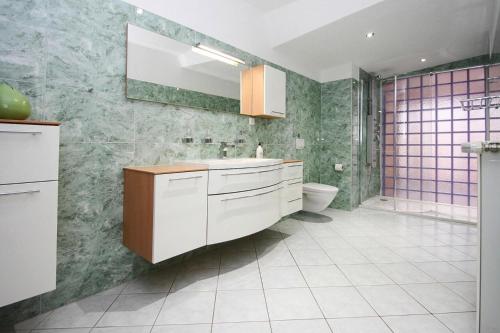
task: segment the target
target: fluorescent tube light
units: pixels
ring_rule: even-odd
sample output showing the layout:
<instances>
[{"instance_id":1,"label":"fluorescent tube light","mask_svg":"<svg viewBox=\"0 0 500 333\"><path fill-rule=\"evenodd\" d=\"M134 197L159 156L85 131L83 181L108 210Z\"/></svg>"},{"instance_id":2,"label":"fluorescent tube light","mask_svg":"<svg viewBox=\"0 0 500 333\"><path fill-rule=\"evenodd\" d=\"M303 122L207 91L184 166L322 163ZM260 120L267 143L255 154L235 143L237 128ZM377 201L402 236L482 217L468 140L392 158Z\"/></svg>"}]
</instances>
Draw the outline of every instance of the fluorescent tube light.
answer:
<instances>
[{"instance_id":1,"label":"fluorescent tube light","mask_svg":"<svg viewBox=\"0 0 500 333\"><path fill-rule=\"evenodd\" d=\"M200 44L196 44L198 45L192 47L192 51L196 53L201 54L206 56L217 60L231 65L236 66L239 64L245 64L245 62L240 59L237 58L206 46Z\"/></svg>"}]
</instances>

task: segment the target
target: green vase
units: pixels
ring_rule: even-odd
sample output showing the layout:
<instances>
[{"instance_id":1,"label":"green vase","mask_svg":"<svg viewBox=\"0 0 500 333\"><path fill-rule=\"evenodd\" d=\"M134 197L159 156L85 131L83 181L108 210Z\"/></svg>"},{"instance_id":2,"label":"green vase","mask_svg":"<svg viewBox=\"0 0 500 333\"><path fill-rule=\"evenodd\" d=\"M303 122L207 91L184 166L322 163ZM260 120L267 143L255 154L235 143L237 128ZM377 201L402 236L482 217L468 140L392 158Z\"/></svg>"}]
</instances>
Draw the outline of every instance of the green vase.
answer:
<instances>
[{"instance_id":1,"label":"green vase","mask_svg":"<svg viewBox=\"0 0 500 333\"><path fill-rule=\"evenodd\" d=\"M6 119L23 120L29 117L31 113L31 105L27 97L17 90L7 84L3 83L0 86L0 119Z\"/></svg>"}]
</instances>

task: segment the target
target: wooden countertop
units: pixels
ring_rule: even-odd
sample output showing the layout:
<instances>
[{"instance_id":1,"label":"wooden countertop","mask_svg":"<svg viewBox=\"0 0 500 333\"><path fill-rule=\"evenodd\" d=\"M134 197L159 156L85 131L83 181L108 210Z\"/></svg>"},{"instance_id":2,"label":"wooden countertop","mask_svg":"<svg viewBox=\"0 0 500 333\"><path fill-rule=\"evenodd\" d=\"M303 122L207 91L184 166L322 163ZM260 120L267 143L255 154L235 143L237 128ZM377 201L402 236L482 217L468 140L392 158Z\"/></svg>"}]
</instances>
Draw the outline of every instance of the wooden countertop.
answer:
<instances>
[{"instance_id":1,"label":"wooden countertop","mask_svg":"<svg viewBox=\"0 0 500 333\"><path fill-rule=\"evenodd\" d=\"M145 173L155 175L161 174L180 173L189 172L204 171L208 171L208 166L203 164L177 164L173 165L161 165L149 166L127 167L122 169L125 171L129 171Z\"/></svg>"},{"instance_id":2,"label":"wooden countertop","mask_svg":"<svg viewBox=\"0 0 500 333\"><path fill-rule=\"evenodd\" d=\"M54 126L58 126L62 123L53 121L33 120L18 120L4 119L0 119L0 123L17 124L36 125Z\"/></svg>"},{"instance_id":3,"label":"wooden countertop","mask_svg":"<svg viewBox=\"0 0 500 333\"><path fill-rule=\"evenodd\" d=\"M284 165L285 164L290 163L296 163L303 162L302 160L298 160L290 159L288 160L283 160Z\"/></svg>"}]
</instances>

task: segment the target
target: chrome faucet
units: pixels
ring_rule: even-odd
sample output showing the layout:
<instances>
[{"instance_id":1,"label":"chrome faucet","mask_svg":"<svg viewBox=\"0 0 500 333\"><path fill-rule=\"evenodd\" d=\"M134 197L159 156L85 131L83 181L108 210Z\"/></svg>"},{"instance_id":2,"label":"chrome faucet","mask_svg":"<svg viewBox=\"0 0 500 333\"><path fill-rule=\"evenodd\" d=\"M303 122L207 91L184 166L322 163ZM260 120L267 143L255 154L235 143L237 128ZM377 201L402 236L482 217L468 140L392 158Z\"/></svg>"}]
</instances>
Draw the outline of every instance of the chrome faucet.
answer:
<instances>
[{"instance_id":1,"label":"chrome faucet","mask_svg":"<svg viewBox=\"0 0 500 333\"><path fill-rule=\"evenodd\" d=\"M219 158L223 159L227 158L228 148L229 147L235 147L235 144L230 144L226 142L220 142L219 151Z\"/></svg>"}]
</instances>

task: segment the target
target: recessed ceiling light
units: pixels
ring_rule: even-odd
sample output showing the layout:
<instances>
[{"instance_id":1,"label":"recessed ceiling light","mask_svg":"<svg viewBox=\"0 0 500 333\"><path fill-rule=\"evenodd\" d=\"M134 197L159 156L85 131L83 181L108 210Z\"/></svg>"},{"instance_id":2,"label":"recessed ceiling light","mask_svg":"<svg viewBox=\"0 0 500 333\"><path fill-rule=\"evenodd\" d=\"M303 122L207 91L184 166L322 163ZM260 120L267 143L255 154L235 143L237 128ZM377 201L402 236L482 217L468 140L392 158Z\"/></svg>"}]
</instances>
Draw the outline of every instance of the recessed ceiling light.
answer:
<instances>
[{"instance_id":1,"label":"recessed ceiling light","mask_svg":"<svg viewBox=\"0 0 500 333\"><path fill-rule=\"evenodd\" d=\"M144 14L143 13L143 9L141 8L136 8L136 13L140 15Z\"/></svg>"},{"instance_id":2,"label":"recessed ceiling light","mask_svg":"<svg viewBox=\"0 0 500 333\"><path fill-rule=\"evenodd\" d=\"M373 32L369 32L366 34L366 38L373 38L375 35L375 33Z\"/></svg>"},{"instance_id":3,"label":"recessed ceiling light","mask_svg":"<svg viewBox=\"0 0 500 333\"><path fill-rule=\"evenodd\" d=\"M425 58L421 58L420 61L422 62L426 62L427 59Z\"/></svg>"}]
</instances>

